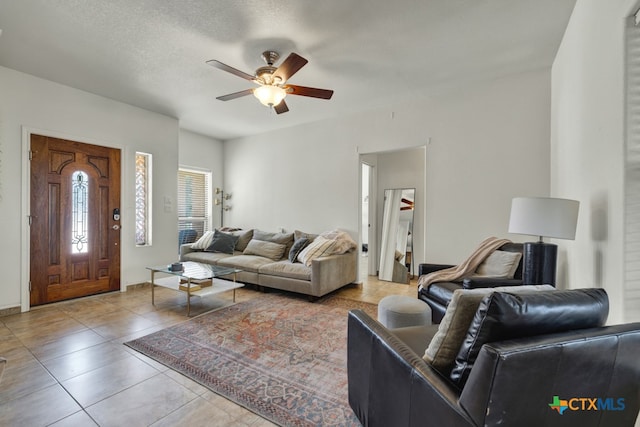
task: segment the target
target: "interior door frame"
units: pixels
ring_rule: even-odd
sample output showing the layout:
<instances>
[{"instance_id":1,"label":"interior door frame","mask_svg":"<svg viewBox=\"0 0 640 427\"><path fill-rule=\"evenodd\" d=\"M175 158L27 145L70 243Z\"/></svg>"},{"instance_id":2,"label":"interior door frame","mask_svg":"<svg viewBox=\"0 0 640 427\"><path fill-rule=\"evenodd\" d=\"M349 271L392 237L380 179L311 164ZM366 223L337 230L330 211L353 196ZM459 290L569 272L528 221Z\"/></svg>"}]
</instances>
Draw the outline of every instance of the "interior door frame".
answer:
<instances>
[{"instance_id":1,"label":"interior door frame","mask_svg":"<svg viewBox=\"0 0 640 427\"><path fill-rule=\"evenodd\" d=\"M377 233L377 205L378 201L377 194L377 167L363 160L361 164L366 164L369 168L369 180L368 187L369 193L368 210L369 208L368 219L369 226L367 231L368 249L368 275L373 276L377 276L378 266L378 259L377 254L378 250Z\"/></svg>"},{"instance_id":2,"label":"interior door frame","mask_svg":"<svg viewBox=\"0 0 640 427\"><path fill-rule=\"evenodd\" d=\"M358 196L358 256L358 279L360 279L360 257L362 253L362 249L361 245L362 239L362 202L363 198L362 185L362 168L365 164L370 167L369 184L369 214L368 243L368 266L367 275L377 275L378 261L377 252L378 250L377 237L377 165L369 162L363 157L369 153L359 153L358 160L358 188L357 192Z\"/></svg>"},{"instance_id":3,"label":"interior door frame","mask_svg":"<svg viewBox=\"0 0 640 427\"><path fill-rule=\"evenodd\" d=\"M120 178L121 182L120 201L120 207L124 206L122 202L127 194L124 177L129 155L124 146L99 140L94 138L56 131L35 128L22 125L22 170L21 193L21 252L20 256L21 286L21 312L31 311L29 287L30 269L30 228L29 224L31 187L30 177L31 173L30 150L31 135L35 134L55 138L81 142L120 150L121 159ZM126 288L122 276L122 262L120 268L120 290L122 291ZM127 239L124 232L121 236L120 253L120 259L122 259L123 242Z\"/></svg>"}]
</instances>

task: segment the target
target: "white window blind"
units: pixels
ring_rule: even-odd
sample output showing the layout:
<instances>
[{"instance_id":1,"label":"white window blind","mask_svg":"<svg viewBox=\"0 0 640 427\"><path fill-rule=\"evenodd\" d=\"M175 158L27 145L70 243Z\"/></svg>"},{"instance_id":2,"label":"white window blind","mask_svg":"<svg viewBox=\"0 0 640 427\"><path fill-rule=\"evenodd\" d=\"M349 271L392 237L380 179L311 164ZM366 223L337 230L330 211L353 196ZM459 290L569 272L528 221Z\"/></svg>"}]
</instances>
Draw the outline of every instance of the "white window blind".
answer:
<instances>
[{"instance_id":1,"label":"white window blind","mask_svg":"<svg viewBox=\"0 0 640 427\"><path fill-rule=\"evenodd\" d=\"M627 20L626 31L626 123L625 190L625 261L624 310L624 322L640 321L640 28L637 24L637 16L632 16Z\"/></svg>"},{"instance_id":2,"label":"white window blind","mask_svg":"<svg viewBox=\"0 0 640 427\"><path fill-rule=\"evenodd\" d=\"M209 230L211 226L211 214L212 210L211 203L211 172L180 168L178 172L178 212L179 230L185 230L192 229L197 231L197 237L201 237L204 232Z\"/></svg>"}]
</instances>

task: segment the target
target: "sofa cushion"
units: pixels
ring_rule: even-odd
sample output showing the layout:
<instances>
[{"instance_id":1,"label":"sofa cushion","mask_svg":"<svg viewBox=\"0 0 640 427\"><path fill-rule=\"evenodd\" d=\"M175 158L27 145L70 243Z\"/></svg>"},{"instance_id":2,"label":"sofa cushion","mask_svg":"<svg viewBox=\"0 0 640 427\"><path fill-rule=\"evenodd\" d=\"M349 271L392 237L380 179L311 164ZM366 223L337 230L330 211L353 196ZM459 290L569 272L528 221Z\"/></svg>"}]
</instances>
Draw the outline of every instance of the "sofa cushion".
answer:
<instances>
[{"instance_id":1,"label":"sofa cushion","mask_svg":"<svg viewBox=\"0 0 640 427\"><path fill-rule=\"evenodd\" d=\"M309 239L310 242L314 240L319 235L317 234L304 232L299 230L294 230L294 241L299 239L301 238L305 238Z\"/></svg>"},{"instance_id":2,"label":"sofa cushion","mask_svg":"<svg viewBox=\"0 0 640 427\"><path fill-rule=\"evenodd\" d=\"M465 289L459 288L452 292L452 297L440 324L437 332L429 344L423 358L444 375L448 377L455 364L456 357L465 338L470 325L481 302L486 296L498 291L520 292L545 291L554 290L554 286L546 285L524 285L526 286Z\"/></svg>"},{"instance_id":3,"label":"sofa cushion","mask_svg":"<svg viewBox=\"0 0 640 427\"><path fill-rule=\"evenodd\" d=\"M255 239L251 239L243 252L244 255L255 255L265 257L275 261L282 259L286 247L285 244L281 244L268 241L264 241Z\"/></svg>"},{"instance_id":4,"label":"sofa cushion","mask_svg":"<svg viewBox=\"0 0 640 427\"><path fill-rule=\"evenodd\" d=\"M267 232L255 229L253 233L253 239L272 242L286 245L285 252L287 254L293 244L294 240L294 233L283 233Z\"/></svg>"},{"instance_id":5,"label":"sofa cushion","mask_svg":"<svg viewBox=\"0 0 640 427\"><path fill-rule=\"evenodd\" d=\"M244 271L252 273L258 273L260 267L269 263L273 263L273 260L264 257L253 255L246 255L242 255L232 256L220 259L218 262L218 265L228 267L237 268Z\"/></svg>"},{"instance_id":6,"label":"sofa cushion","mask_svg":"<svg viewBox=\"0 0 640 427\"><path fill-rule=\"evenodd\" d=\"M331 255L335 244L335 240L329 240L321 236L319 236L311 243L299 254L298 259L300 262L307 266L311 266L313 260L320 257L327 256Z\"/></svg>"},{"instance_id":7,"label":"sofa cushion","mask_svg":"<svg viewBox=\"0 0 640 427\"><path fill-rule=\"evenodd\" d=\"M209 247L214 236L214 232L212 231L205 231L201 237L195 242L191 245L191 248L197 250L204 250Z\"/></svg>"},{"instance_id":8,"label":"sofa cushion","mask_svg":"<svg viewBox=\"0 0 640 427\"><path fill-rule=\"evenodd\" d=\"M478 267L475 272L475 275L486 277L503 278L512 279L516 270L518 267L522 254L518 252L511 252L496 250L489 255Z\"/></svg>"},{"instance_id":9,"label":"sofa cushion","mask_svg":"<svg viewBox=\"0 0 640 427\"><path fill-rule=\"evenodd\" d=\"M236 230L228 233L238 237L235 248L236 252L237 251L243 252L251 239L252 239L253 235L253 228L248 230Z\"/></svg>"},{"instance_id":10,"label":"sofa cushion","mask_svg":"<svg viewBox=\"0 0 640 427\"><path fill-rule=\"evenodd\" d=\"M207 252L216 252L229 254L233 254L236 244L239 238L229 233L225 233L215 229L213 237L209 246L204 250Z\"/></svg>"},{"instance_id":11,"label":"sofa cushion","mask_svg":"<svg viewBox=\"0 0 640 427\"><path fill-rule=\"evenodd\" d=\"M465 383L482 346L486 343L531 336L603 326L607 319L609 307L606 290L598 288L572 290L522 293L502 292L495 292L485 297L479 306L456 358L456 363L449 378L462 389Z\"/></svg>"},{"instance_id":12,"label":"sofa cushion","mask_svg":"<svg viewBox=\"0 0 640 427\"><path fill-rule=\"evenodd\" d=\"M268 275L285 277L295 279L310 281L311 279L311 268L300 263L292 263L287 260L283 260L278 262L266 264L260 267L258 272L262 275Z\"/></svg>"},{"instance_id":13,"label":"sofa cushion","mask_svg":"<svg viewBox=\"0 0 640 427\"><path fill-rule=\"evenodd\" d=\"M312 241L306 237L302 237L297 239L296 239L290 250L288 256L288 260L292 263L296 263L298 256L302 250Z\"/></svg>"}]
</instances>

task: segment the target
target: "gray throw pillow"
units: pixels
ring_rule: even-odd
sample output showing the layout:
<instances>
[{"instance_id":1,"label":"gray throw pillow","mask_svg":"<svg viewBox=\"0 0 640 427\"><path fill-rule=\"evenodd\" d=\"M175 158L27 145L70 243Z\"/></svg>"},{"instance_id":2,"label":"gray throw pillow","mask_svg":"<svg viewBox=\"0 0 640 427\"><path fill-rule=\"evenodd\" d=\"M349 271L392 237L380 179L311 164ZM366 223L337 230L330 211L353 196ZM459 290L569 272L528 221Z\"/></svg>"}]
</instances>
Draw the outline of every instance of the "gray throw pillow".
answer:
<instances>
[{"instance_id":1,"label":"gray throw pillow","mask_svg":"<svg viewBox=\"0 0 640 427\"><path fill-rule=\"evenodd\" d=\"M512 252L496 250L489 255L478 267L475 272L474 276L513 279L515 272L519 266L519 262L522 256L521 252Z\"/></svg>"},{"instance_id":2,"label":"gray throw pillow","mask_svg":"<svg viewBox=\"0 0 640 427\"><path fill-rule=\"evenodd\" d=\"M294 242L294 233L285 233L267 232L255 229L253 235L253 239L262 241L266 241L285 245L285 254L289 251Z\"/></svg>"},{"instance_id":3,"label":"gray throw pillow","mask_svg":"<svg viewBox=\"0 0 640 427\"><path fill-rule=\"evenodd\" d=\"M233 254L236 244L238 240L238 236L222 232L218 230L215 230L213 238L209 246L204 250L207 252L216 252L220 253Z\"/></svg>"},{"instance_id":4,"label":"gray throw pillow","mask_svg":"<svg viewBox=\"0 0 640 427\"><path fill-rule=\"evenodd\" d=\"M271 259L276 261L280 260L283 256L285 252L285 245L273 242L257 240L258 239L252 239L249 243L242 254L247 255L254 255L263 257Z\"/></svg>"},{"instance_id":5,"label":"gray throw pillow","mask_svg":"<svg viewBox=\"0 0 640 427\"><path fill-rule=\"evenodd\" d=\"M242 252L246 249L246 247L253 236L253 229L247 230L236 230L229 233L239 238L236 244L235 250Z\"/></svg>"},{"instance_id":6,"label":"gray throw pillow","mask_svg":"<svg viewBox=\"0 0 640 427\"><path fill-rule=\"evenodd\" d=\"M298 230L294 230L294 241L299 239L301 238L305 238L309 239L309 242L312 242L317 236L318 238L318 234L309 233Z\"/></svg>"},{"instance_id":7,"label":"gray throw pillow","mask_svg":"<svg viewBox=\"0 0 640 427\"><path fill-rule=\"evenodd\" d=\"M288 258L291 263L296 262L298 256L306 246L310 244L310 239L306 237L303 237L296 240L291 248L289 252Z\"/></svg>"}]
</instances>

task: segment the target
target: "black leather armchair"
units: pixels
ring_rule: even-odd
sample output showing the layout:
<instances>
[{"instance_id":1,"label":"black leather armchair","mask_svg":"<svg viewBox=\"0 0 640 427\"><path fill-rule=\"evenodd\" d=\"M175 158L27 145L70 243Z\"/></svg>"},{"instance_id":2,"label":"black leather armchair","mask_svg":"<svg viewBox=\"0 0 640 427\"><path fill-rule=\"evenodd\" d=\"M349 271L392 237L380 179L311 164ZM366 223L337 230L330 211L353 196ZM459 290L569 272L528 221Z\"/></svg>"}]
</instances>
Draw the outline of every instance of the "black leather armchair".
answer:
<instances>
[{"instance_id":1,"label":"black leather armchair","mask_svg":"<svg viewBox=\"0 0 640 427\"><path fill-rule=\"evenodd\" d=\"M483 278L464 278L459 281L451 282L436 282L431 284L427 287L418 291L418 298L424 301L431 307L433 323L440 323L453 294L456 289L464 288L468 289L493 287L512 286L518 286L523 284L522 278L523 274L523 259L521 258L513 279ZM454 265L419 263L419 276L424 275L447 268L452 267ZM508 243L499 248L499 250L511 252L523 252L523 244L519 243Z\"/></svg>"},{"instance_id":2,"label":"black leather armchair","mask_svg":"<svg viewBox=\"0 0 640 427\"><path fill-rule=\"evenodd\" d=\"M429 365L394 333L360 310L352 310L348 318L348 363L349 403L364 426L496 426L602 426L633 427L640 407L640 323L620 325L543 335L487 344L482 347L464 387L461 391ZM550 409L556 397L572 404L571 408L563 413ZM606 410L595 411L586 409L599 398Z\"/></svg>"}]
</instances>

